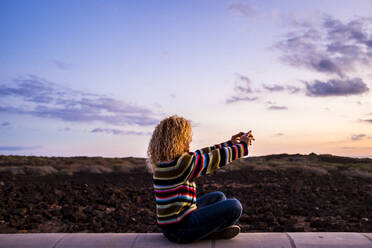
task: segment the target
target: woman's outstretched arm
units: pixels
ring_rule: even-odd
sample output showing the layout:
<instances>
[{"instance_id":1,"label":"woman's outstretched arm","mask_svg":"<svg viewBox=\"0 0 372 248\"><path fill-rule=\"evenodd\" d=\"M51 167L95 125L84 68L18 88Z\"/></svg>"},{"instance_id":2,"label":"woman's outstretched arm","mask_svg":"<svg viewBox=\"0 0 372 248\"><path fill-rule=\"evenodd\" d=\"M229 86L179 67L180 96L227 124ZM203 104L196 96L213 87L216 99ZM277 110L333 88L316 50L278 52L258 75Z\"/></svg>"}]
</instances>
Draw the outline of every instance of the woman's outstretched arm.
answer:
<instances>
[{"instance_id":1,"label":"woman's outstretched arm","mask_svg":"<svg viewBox=\"0 0 372 248\"><path fill-rule=\"evenodd\" d=\"M164 185L168 187L171 185L172 187L181 184L186 181L190 181L202 175L208 174L228 164L237 159L248 155L248 147L254 139L250 131L240 137L240 143L233 144L232 146L215 149L208 153L201 154L193 152L185 152L176 159L172 165L161 168L156 168L153 179L155 184L160 186Z\"/></svg>"},{"instance_id":2,"label":"woman's outstretched arm","mask_svg":"<svg viewBox=\"0 0 372 248\"><path fill-rule=\"evenodd\" d=\"M237 134L232 136L231 139L222 143L200 149L196 150L194 153L198 154L202 154L211 152L212 150L219 149L223 147L231 147L231 146L240 142L240 137L245 133L241 132Z\"/></svg>"},{"instance_id":3,"label":"woman's outstretched arm","mask_svg":"<svg viewBox=\"0 0 372 248\"><path fill-rule=\"evenodd\" d=\"M220 143L221 144L215 144L215 145L202 148L195 151L193 152L196 154L200 154L198 155L211 152L213 150L225 147L229 147L233 145L233 142L230 140L228 140L228 141Z\"/></svg>"},{"instance_id":4,"label":"woman's outstretched arm","mask_svg":"<svg viewBox=\"0 0 372 248\"><path fill-rule=\"evenodd\" d=\"M166 184L167 185L177 185L182 183L188 180L190 181L202 175L209 174L217 169L222 167L230 163L234 160L248 155L248 146L247 142L242 141L238 144L236 144L229 147L224 147L215 149L208 153L204 153L186 152L179 157L173 166L164 168L157 168L155 171L154 178L155 184L160 185Z\"/></svg>"},{"instance_id":5,"label":"woman's outstretched arm","mask_svg":"<svg viewBox=\"0 0 372 248\"><path fill-rule=\"evenodd\" d=\"M237 159L248 155L248 144L245 142L241 142L241 143L212 150L211 152L202 154L190 154L184 158L187 162L185 163L190 165L185 167L190 167L190 172L187 177L187 180L192 180L202 175L209 174L214 171L228 164Z\"/></svg>"}]
</instances>

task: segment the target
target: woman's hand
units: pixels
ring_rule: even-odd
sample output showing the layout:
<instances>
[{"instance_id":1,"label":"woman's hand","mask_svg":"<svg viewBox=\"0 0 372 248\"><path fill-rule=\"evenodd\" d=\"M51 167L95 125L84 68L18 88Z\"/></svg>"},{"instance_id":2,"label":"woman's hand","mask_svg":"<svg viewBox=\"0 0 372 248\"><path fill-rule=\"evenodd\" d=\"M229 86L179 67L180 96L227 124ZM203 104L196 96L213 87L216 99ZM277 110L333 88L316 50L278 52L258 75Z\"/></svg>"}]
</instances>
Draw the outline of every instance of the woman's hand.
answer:
<instances>
[{"instance_id":1,"label":"woman's hand","mask_svg":"<svg viewBox=\"0 0 372 248\"><path fill-rule=\"evenodd\" d=\"M244 136L244 132L241 132L237 134L232 136L231 139L231 140L233 144L237 144L240 143L240 138L243 134Z\"/></svg>"},{"instance_id":2,"label":"woman's hand","mask_svg":"<svg viewBox=\"0 0 372 248\"><path fill-rule=\"evenodd\" d=\"M252 134L252 133L251 129L248 133L244 134L241 136L240 137L240 141L242 141L246 143L247 143L248 147L250 145L252 145L252 141L255 141L255 139Z\"/></svg>"}]
</instances>

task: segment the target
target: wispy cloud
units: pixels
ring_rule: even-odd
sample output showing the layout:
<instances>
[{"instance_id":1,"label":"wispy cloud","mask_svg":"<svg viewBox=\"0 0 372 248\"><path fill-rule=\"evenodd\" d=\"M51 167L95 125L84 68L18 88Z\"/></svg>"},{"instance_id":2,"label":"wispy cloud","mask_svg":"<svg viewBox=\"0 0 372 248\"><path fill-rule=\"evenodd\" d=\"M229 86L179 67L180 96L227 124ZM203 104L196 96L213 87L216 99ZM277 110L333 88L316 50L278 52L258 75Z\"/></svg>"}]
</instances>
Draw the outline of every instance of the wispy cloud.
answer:
<instances>
[{"instance_id":1,"label":"wispy cloud","mask_svg":"<svg viewBox=\"0 0 372 248\"><path fill-rule=\"evenodd\" d=\"M150 109L125 102L108 96L73 90L71 89L62 87L49 81L34 75L30 75L26 77L21 77L13 80L11 84L6 84L0 85L0 95L2 99L0 101L0 112L7 113L30 115L42 118L48 118L73 122L102 122L114 125L124 125L122 124L147 126L156 124L159 120L159 116ZM9 101L17 99L11 103Z\"/></svg>"},{"instance_id":2,"label":"wispy cloud","mask_svg":"<svg viewBox=\"0 0 372 248\"><path fill-rule=\"evenodd\" d=\"M281 85L277 84L269 85L264 84L263 87L265 90L272 93L273 92L283 92L285 91L291 94L297 93L301 91L302 90L298 87L289 85Z\"/></svg>"},{"instance_id":3,"label":"wispy cloud","mask_svg":"<svg viewBox=\"0 0 372 248\"><path fill-rule=\"evenodd\" d=\"M62 70L68 70L70 69L72 65L56 59L55 59L51 61L53 62L53 64L58 68Z\"/></svg>"},{"instance_id":4,"label":"wispy cloud","mask_svg":"<svg viewBox=\"0 0 372 248\"><path fill-rule=\"evenodd\" d=\"M243 16L251 17L256 15L257 13L255 9L250 5L246 3L242 3L238 2L240 3L233 3L229 4L228 9L231 13Z\"/></svg>"},{"instance_id":5,"label":"wispy cloud","mask_svg":"<svg viewBox=\"0 0 372 248\"><path fill-rule=\"evenodd\" d=\"M270 106L266 109L273 110L288 110L288 107L284 106L273 105L271 106Z\"/></svg>"},{"instance_id":6,"label":"wispy cloud","mask_svg":"<svg viewBox=\"0 0 372 248\"><path fill-rule=\"evenodd\" d=\"M226 99L226 103L228 104L236 102L245 101L251 102L254 101L258 100L258 97L254 97L242 96L231 96L230 98Z\"/></svg>"},{"instance_id":7,"label":"wispy cloud","mask_svg":"<svg viewBox=\"0 0 372 248\"><path fill-rule=\"evenodd\" d=\"M371 26L372 22L372 18L359 18L345 23L339 20L327 16L322 19L320 24L311 23L307 22L307 25L296 26L296 29L286 34L284 39L278 42L275 47L284 53L280 58L283 62L296 67L302 67L323 73L334 74L344 78L346 72L354 71L357 66L364 65L370 65L372 60L372 38L371 33L367 27Z\"/></svg>"},{"instance_id":8,"label":"wispy cloud","mask_svg":"<svg viewBox=\"0 0 372 248\"><path fill-rule=\"evenodd\" d=\"M0 146L0 151L16 151L29 150L41 148L41 146Z\"/></svg>"},{"instance_id":9,"label":"wispy cloud","mask_svg":"<svg viewBox=\"0 0 372 248\"><path fill-rule=\"evenodd\" d=\"M151 132L147 132L131 131L117 129L107 128L96 128L92 130L91 129L91 133L104 133L116 135L135 135L139 136L144 135L149 135L153 134Z\"/></svg>"},{"instance_id":10,"label":"wispy cloud","mask_svg":"<svg viewBox=\"0 0 372 248\"><path fill-rule=\"evenodd\" d=\"M357 95L369 92L369 89L365 83L359 78L354 78L352 79L333 79L326 81L315 80L315 81L311 83L305 82L306 88L306 95L311 96L319 96L323 97L328 96L338 96Z\"/></svg>"},{"instance_id":11,"label":"wispy cloud","mask_svg":"<svg viewBox=\"0 0 372 248\"><path fill-rule=\"evenodd\" d=\"M271 93L278 92L286 92L290 94L294 94L302 90L298 87L290 85L281 85L277 84L269 85L264 84L262 85L255 86L253 90L254 83L250 79L250 78L244 75L240 74L236 74L238 81L235 82L235 86L234 88L235 94L230 97L226 99L225 104L229 104L237 102L249 102L258 101L261 99L256 95L266 91ZM265 101L265 103L274 104L273 102L269 101ZM272 109L276 109L275 105Z\"/></svg>"},{"instance_id":12,"label":"wispy cloud","mask_svg":"<svg viewBox=\"0 0 372 248\"><path fill-rule=\"evenodd\" d=\"M276 137L279 137L284 136L284 133L277 133L272 136Z\"/></svg>"},{"instance_id":13,"label":"wispy cloud","mask_svg":"<svg viewBox=\"0 0 372 248\"><path fill-rule=\"evenodd\" d=\"M308 80L304 81L305 88L290 85L280 84L263 84L253 90L252 87L253 83L247 76L239 75L239 85L234 88L235 94L227 99L225 103L232 103L242 101L256 101L260 97L252 93L266 92L273 93L277 92L293 94L303 92L306 96L315 97L361 95L370 91L367 85L361 77L349 76L349 73L357 73L359 69L372 64L372 18L358 18L348 22L343 22L332 17L323 15L318 23L311 21L298 21L291 23L292 30L286 33L281 40L274 45L274 49L281 51L280 61L297 68L300 67L327 75L331 76L331 79L323 80ZM273 105L268 107L269 110L283 110L288 108L284 106Z\"/></svg>"},{"instance_id":14,"label":"wispy cloud","mask_svg":"<svg viewBox=\"0 0 372 248\"><path fill-rule=\"evenodd\" d=\"M10 126L10 122L5 121L7 122L3 122L2 121L1 126Z\"/></svg>"},{"instance_id":15,"label":"wispy cloud","mask_svg":"<svg viewBox=\"0 0 372 248\"><path fill-rule=\"evenodd\" d=\"M342 147L339 148L343 149L351 150L358 149L371 149L372 147L360 146L346 146ZM365 156L368 157L372 157L370 156Z\"/></svg>"},{"instance_id":16,"label":"wispy cloud","mask_svg":"<svg viewBox=\"0 0 372 248\"><path fill-rule=\"evenodd\" d=\"M306 22L296 23L292 24L293 29L284 36L284 38L275 44L274 48L282 52L281 61L293 67L299 67L325 74L330 75L335 78L323 81L315 79L312 83L306 82L306 96L337 96L358 95L370 91L365 82L359 77L352 78L347 75L350 73L357 73L360 68L372 65L372 18L357 18L348 22L343 22L329 16L323 16L319 23Z\"/></svg>"},{"instance_id":17,"label":"wispy cloud","mask_svg":"<svg viewBox=\"0 0 372 248\"><path fill-rule=\"evenodd\" d=\"M359 121L371 123L372 125L372 119L365 119L363 120L363 119Z\"/></svg>"},{"instance_id":18,"label":"wispy cloud","mask_svg":"<svg viewBox=\"0 0 372 248\"><path fill-rule=\"evenodd\" d=\"M252 82L247 76L240 74L236 74L238 78L238 82L235 82L235 86L234 88L235 94L232 96L226 99L226 104L230 104L235 102L244 101L248 101L253 102L251 101L256 101L260 98L250 95L255 92L252 88Z\"/></svg>"},{"instance_id":19,"label":"wispy cloud","mask_svg":"<svg viewBox=\"0 0 372 248\"><path fill-rule=\"evenodd\" d=\"M361 140L367 137L367 135L365 134L356 134L351 136L351 140L356 141Z\"/></svg>"},{"instance_id":20,"label":"wispy cloud","mask_svg":"<svg viewBox=\"0 0 372 248\"><path fill-rule=\"evenodd\" d=\"M284 91L285 88L283 86L275 84L270 86L264 84L263 87L265 89L271 92L282 91Z\"/></svg>"},{"instance_id":21,"label":"wispy cloud","mask_svg":"<svg viewBox=\"0 0 372 248\"><path fill-rule=\"evenodd\" d=\"M235 86L235 90L239 93L253 93L252 86L252 82L247 76L239 74L237 74L237 76L239 80L238 85Z\"/></svg>"}]
</instances>

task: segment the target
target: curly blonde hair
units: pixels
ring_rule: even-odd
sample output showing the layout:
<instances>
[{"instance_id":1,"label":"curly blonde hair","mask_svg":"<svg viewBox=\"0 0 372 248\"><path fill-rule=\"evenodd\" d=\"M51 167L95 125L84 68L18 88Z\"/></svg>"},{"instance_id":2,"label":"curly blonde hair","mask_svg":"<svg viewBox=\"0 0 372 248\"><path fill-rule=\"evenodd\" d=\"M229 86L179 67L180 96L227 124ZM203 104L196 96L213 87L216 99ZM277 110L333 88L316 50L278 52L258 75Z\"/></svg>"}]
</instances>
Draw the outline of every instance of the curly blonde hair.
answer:
<instances>
[{"instance_id":1,"label":"curly blonde hair","mask_svg":"<svg viewBox=\"0 0 372 248\"><path fill-rule=\"evenodd\" d=\"M180 155L185 152L189 152L189 145L192 139L191 123L186 119L177 115L173 115L169 117L164 119L156 126L151 138L149 144L147 152L148 157L146 163L148 168L151 173L153 173L157 163L161 161L169 161Z\"/></svg>"}]
</instances>

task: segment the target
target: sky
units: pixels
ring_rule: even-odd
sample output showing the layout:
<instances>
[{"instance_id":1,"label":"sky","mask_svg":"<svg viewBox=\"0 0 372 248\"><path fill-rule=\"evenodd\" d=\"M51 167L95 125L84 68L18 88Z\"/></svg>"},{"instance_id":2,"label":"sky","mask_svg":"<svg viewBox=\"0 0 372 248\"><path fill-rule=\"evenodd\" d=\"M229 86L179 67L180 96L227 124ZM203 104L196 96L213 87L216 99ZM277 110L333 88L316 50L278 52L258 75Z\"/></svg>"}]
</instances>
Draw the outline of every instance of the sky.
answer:
<instances>
[{"instance_id":1,"label":"sky","mask_svg":"<svg viewBox=\"0 0 372 248\"><path fill-rule=\"evenodd\" d=\"M0 154L9 155L63 156L145 157L149 141L155 126L164 118L176 114L192 122L193 140L189 148L193 150L227 141L237 132L251 130L256 140L249 149L250 156L284 153L311 153L361 157L372 157L372 70L372 0L302 0L263 1L259 0L236 1L208 0L161 1L67 0L1 0L0 8Z\"/></svg>"}]
</instances>

